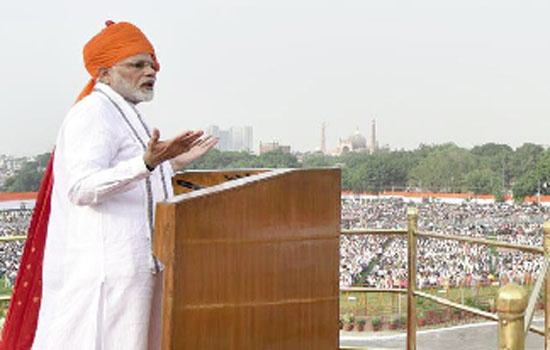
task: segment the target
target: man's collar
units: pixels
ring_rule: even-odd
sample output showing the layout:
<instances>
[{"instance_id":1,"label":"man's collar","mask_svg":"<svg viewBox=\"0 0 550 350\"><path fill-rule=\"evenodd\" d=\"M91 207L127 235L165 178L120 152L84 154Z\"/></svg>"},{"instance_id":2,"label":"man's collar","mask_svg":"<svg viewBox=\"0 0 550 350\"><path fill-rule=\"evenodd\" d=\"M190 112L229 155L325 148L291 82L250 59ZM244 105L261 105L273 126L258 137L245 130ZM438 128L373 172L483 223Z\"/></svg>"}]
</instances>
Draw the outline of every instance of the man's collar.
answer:
<instances>
[{"instance_id":1,"label":"man's collar","mask_svg":"<svg viewBox=\"0 0 550 350\"><path fill-rule=\"evenodd\" d=\"M119 93L114 90L108 85L99 81L97 81L94 88L99 90L106 94L113 99L118 103L124 103L129 105L135 108L135 104L123 98Z\"/></svg>"},{"instance_id":2,"label":"man's collar","mask_svg":"<svg viewBox=\"0 0 550 350\"><path fill-rule=\"evenodd\" d=\"M138 111L135 105L126 100L118 93L106 84L102 83L98 81L94 87L94 90L97 90L100 94L102 93L116 105L118 106L125 115L138 115Z\"/></svg>"}]
</instances>

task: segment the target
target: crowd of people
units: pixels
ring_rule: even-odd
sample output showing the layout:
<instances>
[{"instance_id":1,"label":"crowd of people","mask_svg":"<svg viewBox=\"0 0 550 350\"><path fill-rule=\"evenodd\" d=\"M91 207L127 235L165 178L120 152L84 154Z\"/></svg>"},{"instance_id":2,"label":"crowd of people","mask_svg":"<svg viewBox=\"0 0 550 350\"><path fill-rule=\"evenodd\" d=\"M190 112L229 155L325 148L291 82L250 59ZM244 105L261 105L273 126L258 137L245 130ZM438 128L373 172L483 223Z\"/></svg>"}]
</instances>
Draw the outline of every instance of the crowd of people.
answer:
<instances>
[{"instance_id":1,"label":"crowd of people","mask_svg":"<svg viewBox=\"0 0 550 350\"><path fill-rule=\"evenodd\" d=\"M13 241L0 241L0 280L7 284L12 285L15 280L17 273L17 271L25 242L24 240L17 240ZM17 210L12 209L8 210L0 210L0 237L26 236L32 214L32 210L26 209Z\"/></svg>"},{"instance_id":2,"label":"crowd of people","mask_svg":"<svg viewBox=\"0 0 550 350\"><path fill-rule=\"evenodd\" d=\"M440 202L428 202L409 204L398 198L372 199L342 199L342 229L407 229L407 208L413 204L419 210L418 231L490 239L531 246L542 246L542 224L549 218L550 208L534 204L518 204L502 203L482 204L470 202L455 204ZM532 283L542 263L542 257L531 253L464 243L456 241L427 238L419 238L417 257L417 287L422 288L443 288L465 286L511 280L524 284ZM407 242L405 236L353 235L341 237L340 287L359 285L380 288L407 288Z\"/></svg>"},{"instance_id":3,"label":"crowd of people","mask_svg":"<svg viewBox=\"0 0 550 350\"><path fill-rule=\"evenodd\" d=\"M418 238L417 281L418 288L471 286L477 283L511 280L524 284L533 283L542 262L541 256L514 250L495 248L453 241L428 238ZM542 224L549 218L550 208L534 204L516 204L498 203L492 204L427 202L415 204L419 212L418 231L492 239L531 246L542 246ZM341 237L340 252L340 286L362 285L379 288L407 288L407 243L405 235L347 235ZM402 199L342 199L342 229L407 229L407 209L411 206ZM14 282L25 240L0 242L0 281ZM32 210L0 210L0 237L21 236L26 235L32 214Z\"/></svg>"}]
</instances>

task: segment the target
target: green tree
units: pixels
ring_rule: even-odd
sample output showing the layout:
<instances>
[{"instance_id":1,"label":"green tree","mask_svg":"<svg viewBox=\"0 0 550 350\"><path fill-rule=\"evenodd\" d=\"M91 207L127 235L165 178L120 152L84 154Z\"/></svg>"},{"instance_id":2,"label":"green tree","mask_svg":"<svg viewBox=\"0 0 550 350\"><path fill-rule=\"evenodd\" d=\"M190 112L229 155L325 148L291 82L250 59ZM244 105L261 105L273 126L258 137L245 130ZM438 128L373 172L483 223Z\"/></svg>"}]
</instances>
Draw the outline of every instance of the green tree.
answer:
<instances>
[{"instance_id":1,"label":"green tree","mask_svg":"<svg viewBox=\"0 0 550 350\"><path fill-rule=\"evenodd\" d=\"M531 171L535 169L537 164L538 160L544 151L544 149L542 146L530 143L524 143L522 146L517 148L512 155L510 161L510 176L512 180L517 180L524 175Z\"/></svg>"},{"instance_id":2,"label":"green tree","mask_svg":"<svg viewBox=\"0 0 550 350\"><path fill-rule=\"evenodd\" d=\"M357 168L364 164L368 161L369 157L369 154L365 152L349 152L340 156L339 161L344 164L348 167L354 169L352 168Z\"/></svg>"},{"instance_id":3,"label":"green tree","mask_svg":"<svg viewBox=\"0 0 550 350\"><path fill-rule=\"evenodd\" d=\"M541 154L537 161L536 167L537 185L539 191L543 194L550 194L550 187L547 185L550 185L550 148Z\"/></svg>"},{"instance_id":4,"label":"green tree","mask_svg":"<svg viewBox=\"0 0 550 350\"><path fill-rule=\"evenodd\" d=\"M347 190L376 192L388 189L403 189L410 185L427 190L444 191L472 191L476 193L491 193L501 196L512 183L515 197L536 194L540 186L542 194L549 193L550 186L550 151L545 152L542 146L526 143L514 151L508 145L488 143L475 147L471 150L461 148L452 143L438 145L420 145L417 149L409 151L401 150L381 150L373 154L365 152L349 152L339 156L330 156L319 153L306 154L303 159L303 163L299 163L296 156L280 151L268 152L259 156L246 152L224 152L214 149L201 158L188 165L186 169L284 168L342 166L342 189ZM36 156L36 161L25 164L19 173L6 181L3 187L3 191L32 191L38 188L45 167L49 158L49 154Z\"/></svg>"},{"instance_id":5,"label":"green tree","mask_svg":"<svg viewBox=\"0 0 550 350\"><path fill-rule=\"evenodd\" d=\"M511 178L511 167L510 163L514 153L513 149L509 146L504 144L486 143L486 144L472 148L471 153L476 156L477 156L483 167L487 167L496 174L499 174L501 182L505 183L500 185L509 185Z\"/></svg>"},{"instance_id":6,"label":"green tree","mask_svg":"<svg viewBox=\"0 0 550 350\"><path fill-rule=\"evenodd\" d=\"M550 150L546 150L539 154L535 167L532 167L517 180L513 187L514 198L521 199L526 196L531 196L539 193L545 195L550 194Z\"/></svg>"},{"instance_id":7,"label":"green tree","mask_svg":"<svg viewBox=\"0 0 550 350\"><path fill-rule=\"evenodd\" d=\"M325 155L321 153L314 153L312 154L306 155L303 160L302 166L305 168L314 167L326 167L333 166L337 163L339 159L336 157Z\"/></svg>"},{"instance_id":8,"label":"green tree","mask_svg":"<svg viewBox=\"0 0 550 350\"><path fill-rule=\"evenodd\" d=\"M494 171L488 168L482 169L475 169L466 174L463 181L464 186L465 190L479 194L492 194L499 195L503 191L502 184L502 178L495 173Z\"/></svg>"},{"instance_id":9,"label":"green tree","mask_svg":"<svg viewBox=\"0 0 550 350\"><path fill-rule=\"evenodd\" d=\"M403 188L406 186L408 178L408 172L410 169L410 164L406 163L407 158L404 153L396 152L387 152L383 153L375 153L369 157L364 167L364 180L366 184L366 190L374 192L378 192L382 190L394 188L394 187Z\"/></svg>"},{"instance_id":10,"label":"green tree","mask_svg":"<svg viewBox=\"0 0 550 350\"><path fill-rule=\"evenodd\" d=\"M357 192L363 192L367 190L365 181L364 170L356 168L352 168L345 166L342 169L342 189L347 190L351 190Z\"/></svg>"},{"instance_id":11,"label":"green tree","mask_svg":"<svg viewBox=\"0 0 550 350\"><path fill-rule=\"evenodd\" d=\"M264 153L259 156L258 155L256 167L265 168L296 168L301 167L295 155L278 150L268 152Z\"/></svg>"},{"instance_id":12,"label":"green tree","mask_svg":"<svg viewBox=\"0 0 550 350\"><path fill-rule=\"evenodd\" d=\"M521 201L525 196L534 195L537 191L538 183L538 179L537 174L535 168L526 173L521 176L515 183L513 187L513 194L515 199Z\"/></svg>"},{"instance_id":13,"label":"green tree","mask_svg":"<svg viewBox=\"0 0 550 350\"><path fill-rule=\"evenodd\" d=\"M453 144L445 144L432 150L418 165L411 170L410 175L410 182L414 185L426 189L436 191L450 191L461 190L460 186L463 182L464 176L475 168L478 164L476 158L466 149L460 148Z\"/></svg>"},{"instance_id":14,"label":"green tree","mask_svg":"<svg viewBox=\"0 0 550 350\"><path fill-rule=\"evenodd\" d=\"M371 155L367 153L350 153L343 155L338 159L339 163L344 165L342 172L342 188L347 190L377 192L394 188L399 189L403 189L407 186L409 171L419 163L420 158L415 152L407 151L386 151L384 152L378 152Z\"/></svg>"},{"instance_id":15,"label":"green tree","mask_svg":"<svg viewBox=\"0 0 550 350\"><path fill-rule=\"evenodd\" d=\"M202 157L187 166L186 169L218 169L241 168L250 168L255 166L257 156L254 155L248 152L223 152L216 149L213 149Z\"/></svg>"}]
</instances>

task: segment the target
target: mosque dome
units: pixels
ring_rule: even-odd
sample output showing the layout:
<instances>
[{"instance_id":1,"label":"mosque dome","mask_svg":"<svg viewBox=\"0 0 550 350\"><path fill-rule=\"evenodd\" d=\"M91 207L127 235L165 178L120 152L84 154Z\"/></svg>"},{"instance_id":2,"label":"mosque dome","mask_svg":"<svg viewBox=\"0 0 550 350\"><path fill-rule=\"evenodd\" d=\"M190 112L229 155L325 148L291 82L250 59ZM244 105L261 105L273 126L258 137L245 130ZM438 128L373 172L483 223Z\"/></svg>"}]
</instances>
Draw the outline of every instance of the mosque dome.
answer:
<instances>
[{"instance_id":1,"label":"mosque dome","mask_svg":"<svg viewBox=\"0 0 550 350\"><path fill-rule=\"evenodd\" d=\"M349 141L351 144L353 150L363 149L367 147L366 146L367 142L365 137L359 133L359 130L357 129L354 134L350 136Z\"/></svg>"}]
</instances>

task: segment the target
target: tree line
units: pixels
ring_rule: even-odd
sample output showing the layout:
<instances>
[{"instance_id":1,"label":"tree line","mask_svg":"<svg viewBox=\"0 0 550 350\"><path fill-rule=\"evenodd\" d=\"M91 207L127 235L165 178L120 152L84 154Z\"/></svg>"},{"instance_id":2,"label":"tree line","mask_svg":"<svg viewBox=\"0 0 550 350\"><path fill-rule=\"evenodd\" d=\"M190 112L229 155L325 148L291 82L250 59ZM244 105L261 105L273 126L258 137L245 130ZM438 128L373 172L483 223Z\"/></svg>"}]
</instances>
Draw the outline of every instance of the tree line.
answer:
<instances>
[{"instance_id":1,"label":"tree line","mask_svg":"<svg viewBox=\"0 0 550 350\"><path fill-rule=\"evenodd\" d=\"M186 169L282 168L340 167L342 171L342 189L360 192L379 192L384 190L456 192L472 192L478 194L493 194L499 197L511 192L519 199L529 195L550 194L550 150L546 150L540 145L526 143L516 149L504 144L488 143L468 149L460 147L452 143L437 145L421 145L415 150L381 150L371 154L364 152L349 152L339 156L330 156L319 153L309 153L298 156L278 151L273 151L258 155L245 152L224 152L214 150L190 165ZM36 191L39 187L40 181L49 157L49 153L37 156L35 161L25 163L19 172L5 182L2 188L3 192Z\"/></svg>"}]
</instances>

